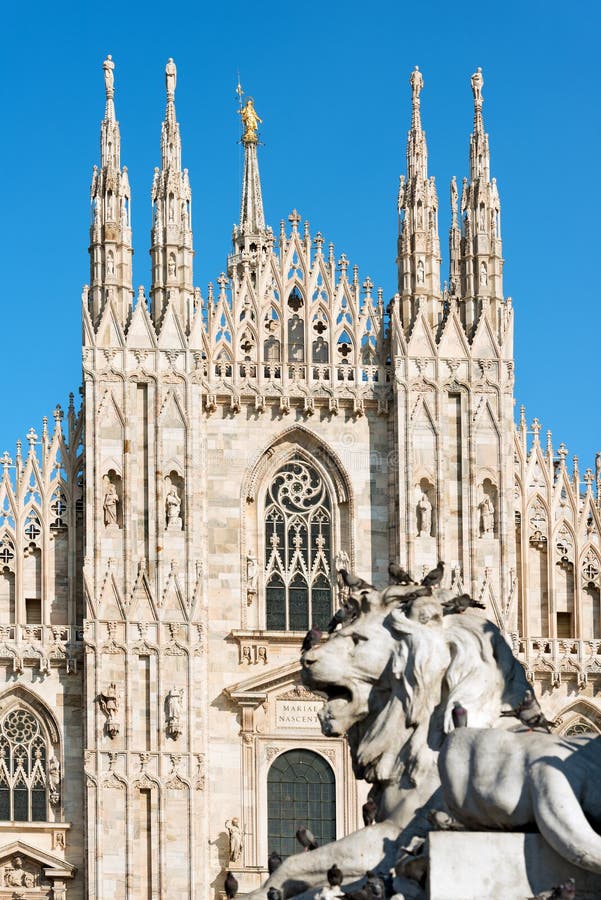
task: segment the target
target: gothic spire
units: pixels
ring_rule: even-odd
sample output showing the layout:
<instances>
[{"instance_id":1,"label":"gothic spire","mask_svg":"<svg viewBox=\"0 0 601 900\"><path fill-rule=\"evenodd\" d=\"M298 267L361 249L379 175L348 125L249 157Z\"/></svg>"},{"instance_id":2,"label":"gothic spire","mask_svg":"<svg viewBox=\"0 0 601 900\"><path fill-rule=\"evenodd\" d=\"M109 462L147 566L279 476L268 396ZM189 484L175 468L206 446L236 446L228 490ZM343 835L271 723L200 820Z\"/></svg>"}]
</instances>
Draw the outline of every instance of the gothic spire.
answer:
<instances>
[{"instance_id":1,"label":"gothic spire","mask_svg":"<svg viewBox=\"0 0 601 900\"><path fill-rule=\"evenodd\" d=\"M261 187L257 154L257 148L258 140L257 127L262 121L255 111L253 98L249 97L244 105L239 111L243 126L242 142L244 149L244 170L239 231L243 233L257 235L265 230L265 225Z\"/></svg>"},{"instance_id":2,"label":"gothic spire","mask_svg":"<svg viewBox=\"0 0 601 900\"><path fill-rule=\"evenodd\" d=\"M241 117L242 129L241 143L244 149L244 166L240 218L239 225L234 226L233 238L234 252L228 262L228 272L231 278L235 275L242 279L248 273L255 284L257 273L266 257L267 247L272 239L271 229L265 224L257 151L259 141L258 127L262 122L255 109L253 97L247 97L246 102L241 102L244 92L239 82L236 90L240 103L238 113Z\"/></svg>"},{"instance_id":3,"label":"gothic spire","mask_svg":"<svg viewBox=\"0 0 601 900\"><path fill-rule=\"evenodd\" d=\"M130 208L130 190L126 166L121 169L120 156L120 135L119 124L115 117L114 94L114 62L109 54L103 64L106 100L104 118L101 123L100 136L100 169L94 166L91 188L92 222L90 232L90 287L88 293L88 304L93 324L97 324L105 306L111 302L122 326L128 321L133 294L132 285L132 258Z\"/></svg>"},{"instance_id":4,"label":"gothic spire","mask_svg":"<svg viewBox=\"0 0 601 900\"><path fill-rule=\"evenodd\" d=\"M187 169L181 170L181 141L175 106L175 95L177 72L174 60L170 58L165 67L166 95L166 110L161 132L161 168L155 168L152 190L153 222L151 233L152 282L151 290L152 314L156 325L160 322L167 304L172 304L182 323L185 330L189 330L194 304L193 271L193 249L191 223L191 193Z\"/></svg>"},{"instance_id":5,"label":"gothic spire","mask_svg":"<svg viewBox=\"0 0 601 900\"><path fill-rule=\"evenodd\" d=\"M500 229L500 202L495 179L490 179L490 153L488 136L485 131L482 112L483 102L482 90L484 83L481 67L470 77L474 104L473 132L470 136L470 179L464 181L461 200L461 209L463 234L461 244L461 283L462 315L468 337L472 334L482 313L489 310L494 327L499 322L498 307L503 301L502 269L503 265Z\"/></svg>"},{"instance_id":6,"label":"gothic spire","mask_svg":"<svg viewBox=\"0 0 601 900\"><path fill-rule=\"evenodd\" d=\"M423 88L423 78L417 65L409 78L412 95L412 108L411 127L408 133L406 157L407 161L407 177L401 175L398 201L399 223L399 236L397 261L403 326L409 328L418 311L423 310L432 326L437 325L441 311L440 298L440 249L438 233L438 201L434 178L428 177L426 136L421 124L421 92Z\"/></svg>"}]
</instances>

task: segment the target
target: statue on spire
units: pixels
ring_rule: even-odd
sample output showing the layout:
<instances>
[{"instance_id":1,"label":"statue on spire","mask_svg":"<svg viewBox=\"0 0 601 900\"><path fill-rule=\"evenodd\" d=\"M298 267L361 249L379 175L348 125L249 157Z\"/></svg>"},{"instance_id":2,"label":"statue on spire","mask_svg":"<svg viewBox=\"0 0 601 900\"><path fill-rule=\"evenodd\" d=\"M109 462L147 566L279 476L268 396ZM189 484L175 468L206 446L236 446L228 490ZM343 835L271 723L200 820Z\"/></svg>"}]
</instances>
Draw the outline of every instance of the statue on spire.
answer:
<instances>
[{"instance_id":1,"label":"statue on spire","mask_svg":"<svg viewBox=\"0 0 601 900\"><path fill-rule=\"evenodd\" d=\"M478 67L476 72L471 77L471 85L476 108L481 108L483 100L482 93L482 89L484 82L481 67Z\"/></svg>"},{"instance_id":2,"label":"statue on spire","mask_svg":"<svg viewBox=\"0 0 601 900\"><path fill-rule=\"evenodd\" d=\"M166 89L168 99L173 100L176 88L177 70L173 58L170 57L165 67Z\"/></svg>"},{"instance_id":3,"label":"statue on spire","mask_svg":"<svg viewBox=\"0 0 601 900\"><path fill-rule=\"evenodd\" d=\"M414 105L419 105L420 99L420 93L423 87L423 77L417 65L411 74L409 80L412 91L412 101Z\"/></svg>"},{"instance_id":4,"label":"statue on spire","mask_svg":"<svg viewBox=\"0 0 601 900\"><path fill-rule=\"evenodd\" d=\"M451 208L452 214L452 221L453 225L457 225L458 199L458 192L456 180L454 175L451 180L450 187Z\"/></svg>"},{"instance_id":5,"label":"statue on spire","mask_svg":"<svg viewBox=\"0 0 601 900\"><path fill-rule=\"evenodd\" d=\"M104 76L106 95L107 99L112 99L114 95L114 71L115 65L110 54L109 54L103 63Z\"/></svg>"},{"instance_id":6,"label":"statue on spire","mask_svg":"<svg viewBox=\"0 0 601 900\"><path fill-rule=\"evenodd\" d=\"M253 99L249 97L244 105L238 112L241 117L244 128L244 132L242 136L243 143L257 143L258 139L257 134L258 124L263 122L258 116L254 107L254 103Z\"/></svg>"}]
</instances>

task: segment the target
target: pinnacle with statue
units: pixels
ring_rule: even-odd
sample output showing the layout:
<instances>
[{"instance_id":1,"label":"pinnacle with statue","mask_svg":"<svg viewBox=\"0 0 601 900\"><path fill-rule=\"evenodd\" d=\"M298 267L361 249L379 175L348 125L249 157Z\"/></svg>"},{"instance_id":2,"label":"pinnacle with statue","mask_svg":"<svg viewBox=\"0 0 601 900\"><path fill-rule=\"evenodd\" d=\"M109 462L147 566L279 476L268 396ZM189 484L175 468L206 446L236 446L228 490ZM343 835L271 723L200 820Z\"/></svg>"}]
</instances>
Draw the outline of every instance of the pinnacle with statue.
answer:
<instances>
[{"instance_id":1,"label":"pinnacle with statue","mask_svg":"<svg viewBox=\"0 0 601 900\"><path fill-rule=\"evenodd\" d=\"M566 867L567 874L601 873L601 836L593 824L601 822L601 737L562 737L552 732L553 724L545 719L523 668L498 627L477 610L484 605L440 586L445 569L441 562L418 583L396 563L388 568L394 582L381 590L344 569L338 573L349 594L344 615L336 616L327 632L305 641L301 659L303 685L326 699L318 717L325 737L346 736L356 777L371 784L365 827L330 844L303 843L310 822L301 828L304 852L280 861L262 888L248 895L250 900L297 897L355 897L359 900L450 897L425 886L441 844L431 842L434 834L459 832L466 849L484 833L538 831L543 842ZM525 900L532 892L516 893L509 876L503 893L481 892L476 879L483 860L467 859L460 863L474 874L474 898L487 896L505 900ZM563 885L551 886L539 896L562 896ZM342 875L334 887L329 876L333 866ZM321 887L318 895L306 891Z\"/></svg>"},{"instance_id":2,"label":"pinnacle with statue","mask_svg":"<svg viewBox=\"0 0 601 900\"><path fill-rule=\"evenodd\" d=\"M254 107L254 100L250 96L238 112L241 118L244 128L242 139L242 143L258 143L258 125L262 123L262 119L259 118Z\"/></svg>"}]
</instances>

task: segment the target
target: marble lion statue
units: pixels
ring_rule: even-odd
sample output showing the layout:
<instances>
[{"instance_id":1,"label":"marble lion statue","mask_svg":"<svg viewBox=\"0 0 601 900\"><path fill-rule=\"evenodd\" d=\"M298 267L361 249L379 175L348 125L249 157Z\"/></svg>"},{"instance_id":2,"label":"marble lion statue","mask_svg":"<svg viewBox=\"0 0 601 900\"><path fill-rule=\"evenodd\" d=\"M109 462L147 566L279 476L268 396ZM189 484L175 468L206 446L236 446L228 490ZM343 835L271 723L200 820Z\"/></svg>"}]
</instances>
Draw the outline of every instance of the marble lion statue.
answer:
<instances>
[{"instance_id":1,"label":"marble lion statue","mask_svg":"<svg viewBox=\"0 0 601 900\"><path fill-rule=\"evenodd\" d=\"M287 858L262 887L248 896L254 900L264 900L272 887L271 896L298 897L311 888L326 884L326 872L335 862L343 872L346 884L362 877L369 868L388 873L398 862L403 849L433 828L433 810L476 829L514 829L535 824L556 851L581 867L601 872L601 840L585 818L601 819L601 755L594 739L561 737L516 729L517 720L500 716L518 707L530 687L523 670L497 626L473 610L452 613L454 593L446 589L393 585L380 592L363 582L350 592L356 614L301 656L303 684L326 697L320 718L324 735L347 735L355 776L371 783L370 798L377 803L376 823L308 853ZM425 896L418 882L402 875L395 880L395 890L405 898ZM467 710L469 727L453 729L453 711L456 704Z\"/></svg>"}]
</instances>

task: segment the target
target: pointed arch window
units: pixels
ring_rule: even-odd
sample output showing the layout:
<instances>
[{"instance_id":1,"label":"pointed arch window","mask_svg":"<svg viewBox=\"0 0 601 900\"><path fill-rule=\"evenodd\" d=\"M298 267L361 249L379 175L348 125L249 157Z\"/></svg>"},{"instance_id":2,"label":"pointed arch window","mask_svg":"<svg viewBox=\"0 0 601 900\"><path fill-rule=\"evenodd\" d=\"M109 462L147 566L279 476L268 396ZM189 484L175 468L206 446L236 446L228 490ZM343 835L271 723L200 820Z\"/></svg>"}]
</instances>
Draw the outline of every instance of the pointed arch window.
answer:
<instances>
[{"instance_id":1,"label":"pointed arch window","mask_svg":"<svg viewBox=\"0 0 601 900\"><path fill-rule=\"evenodd\" d=\"M13 708L4 717L0 723L0 821L46 821L48 817L47 811L49 798L54 803L54 798L48 796L49 778L49 763L54 765L56 761L52 755L48 753L48 741L41 723L29 710L22 708Z\"/></svg>"},{"instance_id":2,"label":"pointed arch window","mask_svg":"<svg viewBox=\"0 0 601 900\"><path fill-rule=\"evenodd\" d=\"M267 491L265 510L266 627L270 630L286 630L305 631L313 624L323 627L327 624L332 612L332 504L328 488L317 469L302 457L296 457L278 469Z\"/></svg>"}]
</instances>

